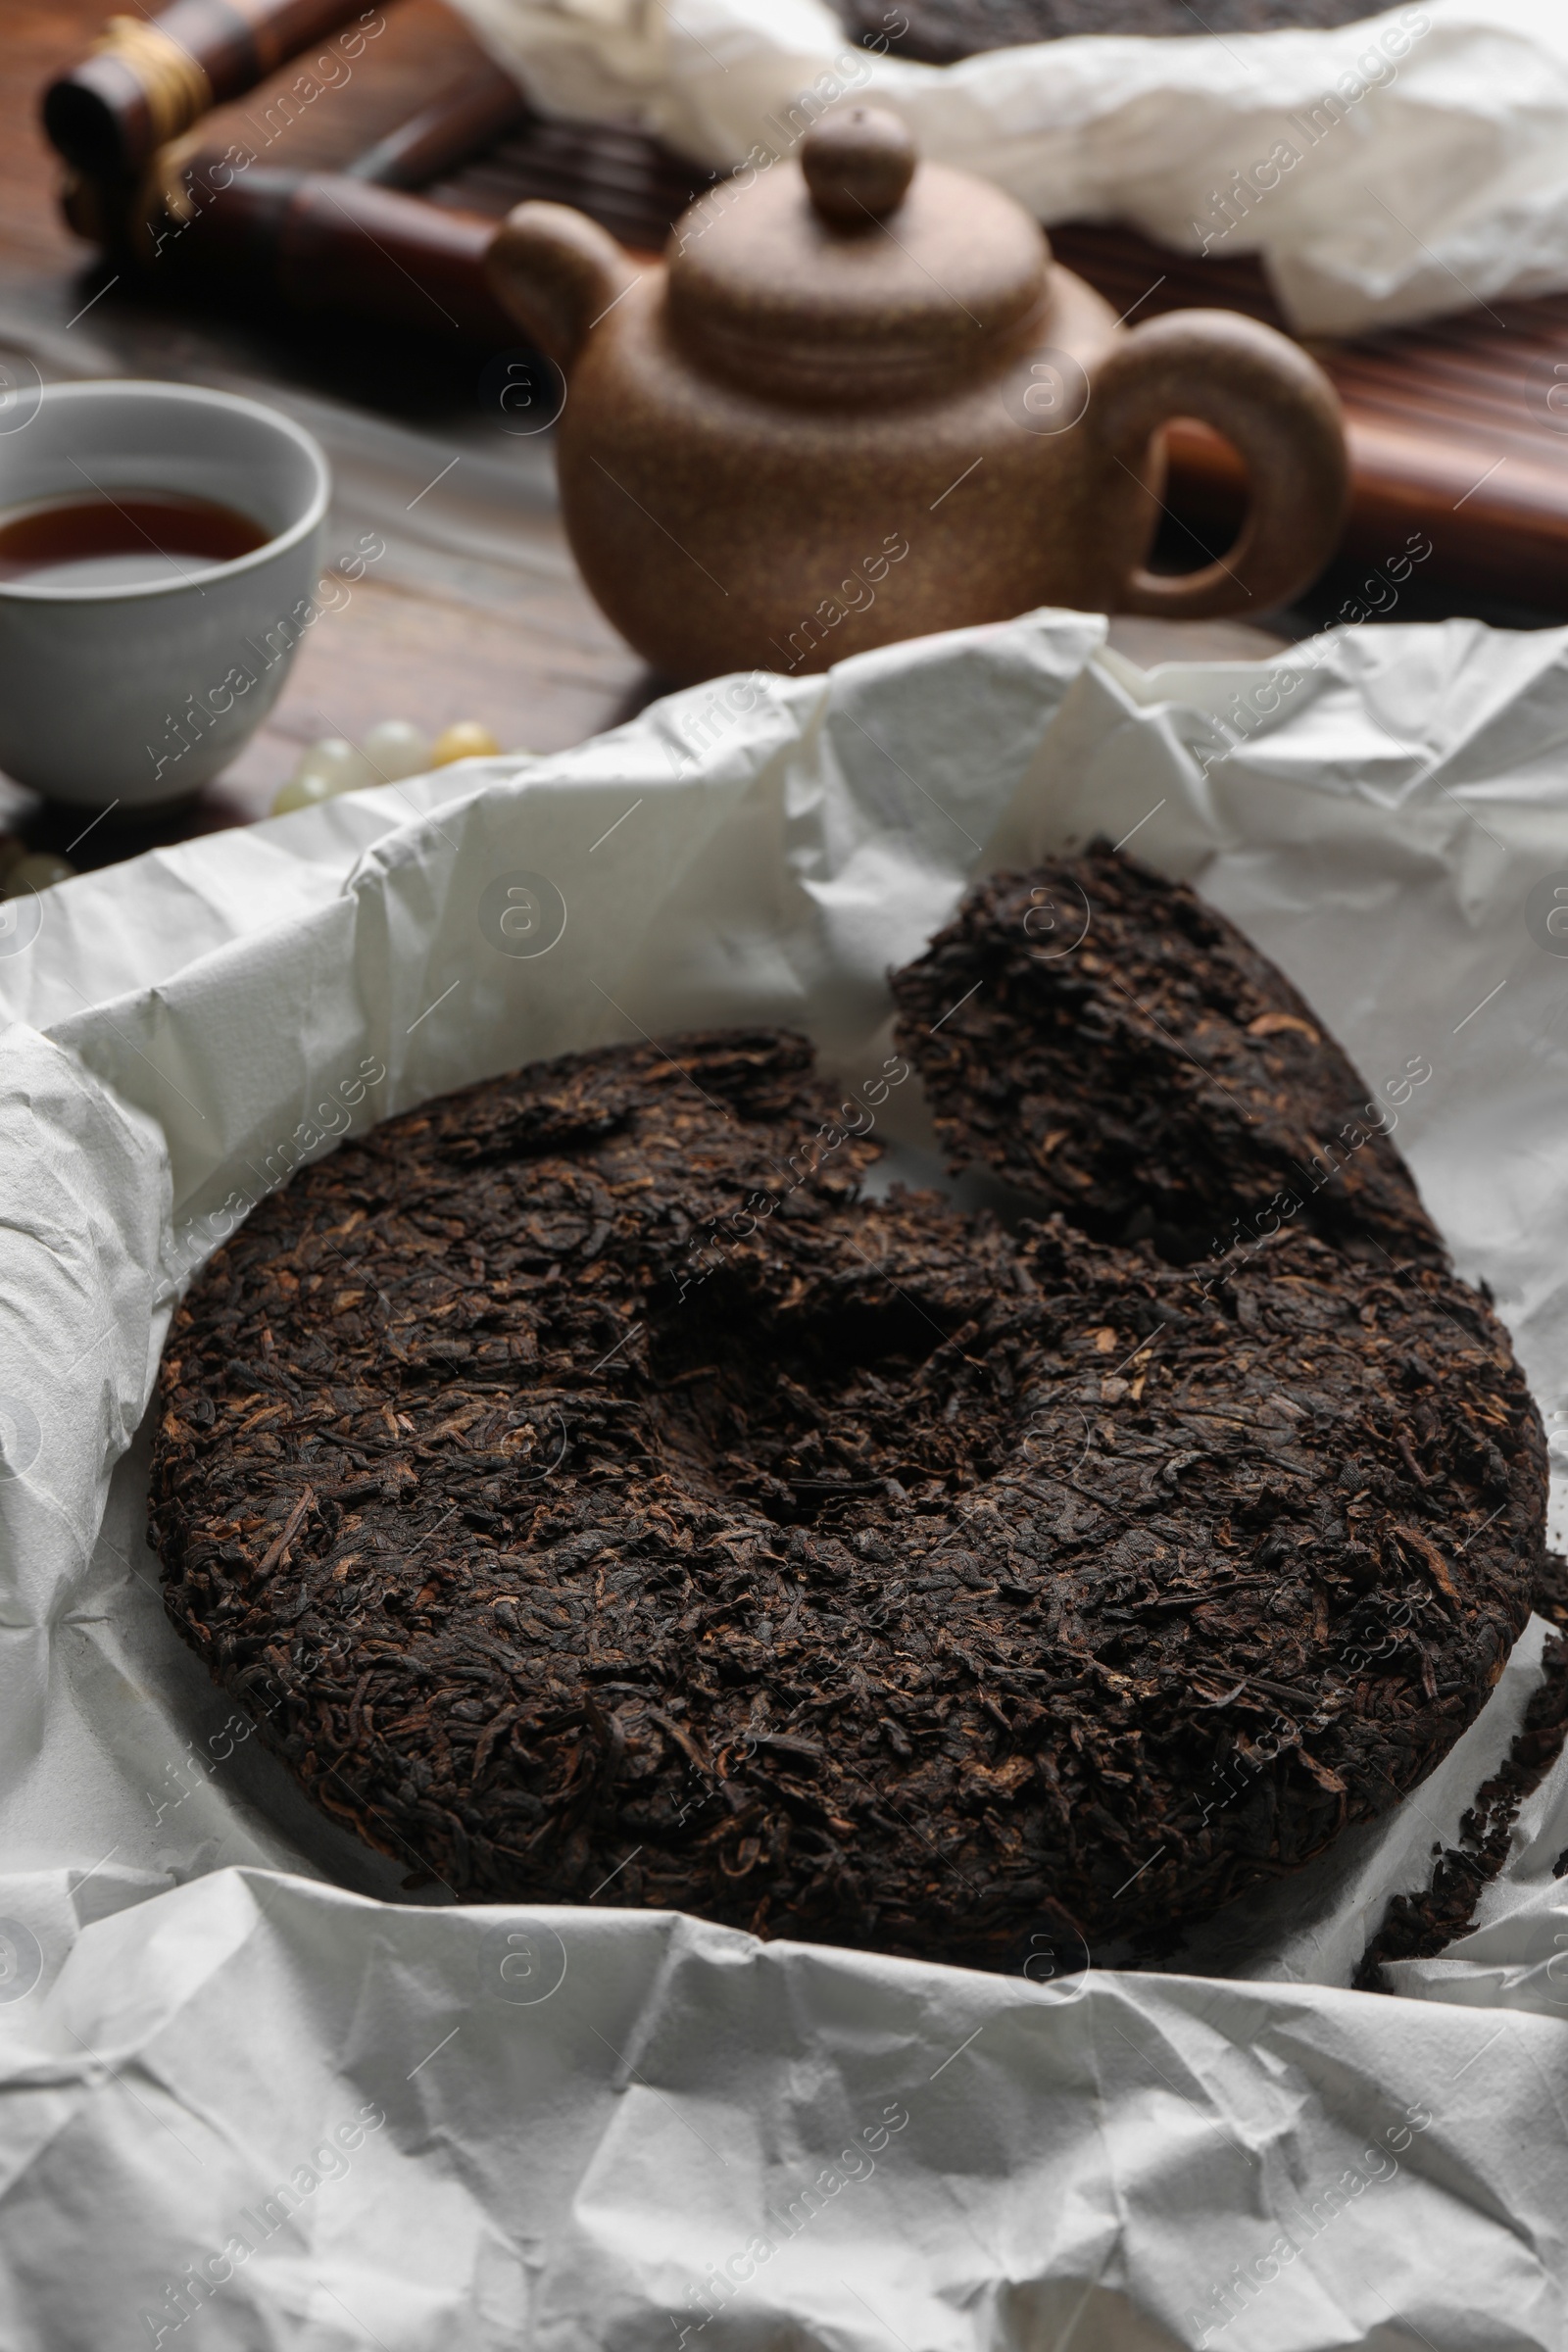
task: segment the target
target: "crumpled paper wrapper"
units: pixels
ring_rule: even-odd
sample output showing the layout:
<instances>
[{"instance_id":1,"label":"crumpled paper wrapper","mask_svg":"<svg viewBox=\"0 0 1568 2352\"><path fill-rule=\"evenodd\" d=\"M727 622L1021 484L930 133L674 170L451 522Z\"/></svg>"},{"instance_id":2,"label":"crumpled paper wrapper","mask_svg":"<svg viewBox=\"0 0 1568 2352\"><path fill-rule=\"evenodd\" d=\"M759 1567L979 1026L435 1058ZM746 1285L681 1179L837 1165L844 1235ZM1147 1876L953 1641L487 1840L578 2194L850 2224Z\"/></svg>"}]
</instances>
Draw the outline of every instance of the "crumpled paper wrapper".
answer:
<instances>
[{"instance_id":1,"label":"crumpled paper wrapper","mask_svg":"<svg viewBox=\"0 0 1568 2352\"><path fill-rule=\"evenodd\" d=\"M775 1942L659 1913L459 1906L400 1891L396 1871L308 1808L165 1620L145 1541L145 1411L172 1298L272 1180L371 1120L532 1056L706 1022L794 1021L853 1079L886 1050L889 967L917 952L974 873L1101 832L1204 890L1275 956L1343 1039L1396 1129L1465 1272L1491 1281L1554 1433L1562 1428L1568 1220L1568 957L1550 918L1563 888L1568 632L1505 636L1472 623L1350 630L1255 663L1141 671L1104 648L1102 620L1052 612L861 657L822 678L714 680L564 756L488 760L153 855L0 909L0 2336L15 2346L549 2346L550 2351L998 2352L1239 2343L1278 2352L1359 2346L1543 2352L1559 2341L1568 2169L1568 1909L1551 1869L1568 1841L1568 1771L1542 1784L1472 1932L1382 1999L1345 1988L1391 1891L1418 1887L1537 1686L1544 1628L1534 1621L1472 1733L1411 1799L1280 1890L1199 1931L1175 1973L1089 1972L1064 1952L1013 1980ZM914 1086L889 1097L901 1165L925 1169L932 1140Z\"/></svg>"},{"instance_id":2,"label":"crumpled paper wrapper","mask_svg":"<svg viewBox=\"0 0 1568 2352\"><path fill-rule=\"evenodd\" d=\"M815 115L845 97L889 104L906 119L927 158L968 170L1008 189L1045 221L1117 218L1185 252L1261 255L1286 314L1302 333L1347 334L1568 285L1568 17L1558 0L1428 0L1336 29L1155 39L1103 34L996 51L939 69L898 57L898 0L888 0L886 53L855 48L823 0L456 0L476 33L543 107L565 115L637 121L700 163L723 171L790 153Z\"/></svg>"}]
</instances>

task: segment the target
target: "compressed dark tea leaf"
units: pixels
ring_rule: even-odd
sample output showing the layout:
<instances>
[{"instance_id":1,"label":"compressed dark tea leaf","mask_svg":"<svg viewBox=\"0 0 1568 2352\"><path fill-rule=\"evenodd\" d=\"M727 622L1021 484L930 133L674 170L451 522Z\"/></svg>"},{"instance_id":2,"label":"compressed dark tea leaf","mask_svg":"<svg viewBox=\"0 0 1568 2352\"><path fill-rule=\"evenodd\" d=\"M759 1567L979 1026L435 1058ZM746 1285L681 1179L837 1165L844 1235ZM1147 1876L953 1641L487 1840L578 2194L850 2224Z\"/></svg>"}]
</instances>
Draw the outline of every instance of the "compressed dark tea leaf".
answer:
<instances>
[{"instance_id":1,"label":"compressed dark tea leaf","mask_svg":"<svg viewBox=\"0 0 1568 2352\"><path fill-rule=\"evenodd\" d=\"M1351 1201L1217 1259L1093 1238L1047 1203L1014 1234L920 1194L861 1199L872 1099L824 1090L799 1038L735 1031L564 1058L431 1104L297 1174L212 1262L175 1318L163 1369L153 1514L173 1618L323 1809L464 1898L672 1906L760 1932L1006 1968L1158 1953L1177 1927L1300 1863L1416 1783L1474 1717L1527 1615L1545 1500L1544 1438L1523 1379L1485 1300L1452 1277L1393 1152ZM982 892L899 990L908 1042L953 1123L964 1109L1016 1182L1030 1177L977 1074L1012 1058L1044 1082L1042 1035L1059 1040L1081 1217L1097 1215L1099 1106L1051 1006L1018 977L1007 1025L970 1004L936 1028L919 1018L957 940L976 970L1036 888L1101 891L1119 867L1096 859ZM1276 1144L1238 1160L1226 1195L1170 1056L1148 1060L1138 1114L1172 1125L1140 1202L1121 1169L1112 1219L1123 1229L1150 1205L1187 1233L1252 1195ZM1187 895L1139 875L1115 955L1158 960L1191 918ZM1213 915L1200 964L1225 970L1224 1022L1247 1010L1236 936ZM1307 1096L1333 1051L1314 1024Z\"/></svg>"},{"instance_id":2,"label":"compressed dark tea leaf","mask_svg":"<svg viewBox=\"0 0 1568 2352\"><path fill-rule=\"evenodd\" d=\"M894 979L906 1052L917 1053L941 1134L957 1165L984 1162L1106 1242L1152 1236L1167 1257L1211 1257L1298 1220L1369 1264L1406 1258L1443 1265L1446 1254L1389 1134L1398 1111L1374 1100L1316 1016L1269 960L1196 894L1102 848L1022 876L997 876L976 890L924 956ZM1408 1101L1414 1079L1395 1081Z\"/></svg>"},{"instance_id":3,"label":"compressed dark tea leaf","mask_svg":"<svg viewBox=\"0 0 1568 2352\"><path fill-rule=\"evenodd\" d=\"M840 21L855 38L895 55L942 65L984 51L1082 34L1179 36L1222 35L1293 28L1328 28L1367 19L1382 12L1377 0L1205 0L1200 12L1182 0L899 0L896 9L886 0L835 0Z\"/></svg>"},{"instance_id":4,"label":"compressed dark tea leaf","mask_svg":"<svg viewBox=\"0 0 1568 2352\"><path fill-rule=\"evenodd\" d=\"M1478 1789L1461 1822L1458 1844L1440 1849L1426 1888L1416 1894L1395 1894L1353 1979L1357 1990L1391 1991L1385 1963L1435 1955L1472 1927L1480 1894L1500 1873L1509 1856L1515 1823L1522 1804L1556 1764L1568 1737L1568 1642L1553 1637L1544 1645L1542 1680L1527 1707L1521 1730L1495 1773ZM1560 1878L1568 1869L1568 1852L1557 1856L1552 1875Z\"/></svg>"}]
</instances>

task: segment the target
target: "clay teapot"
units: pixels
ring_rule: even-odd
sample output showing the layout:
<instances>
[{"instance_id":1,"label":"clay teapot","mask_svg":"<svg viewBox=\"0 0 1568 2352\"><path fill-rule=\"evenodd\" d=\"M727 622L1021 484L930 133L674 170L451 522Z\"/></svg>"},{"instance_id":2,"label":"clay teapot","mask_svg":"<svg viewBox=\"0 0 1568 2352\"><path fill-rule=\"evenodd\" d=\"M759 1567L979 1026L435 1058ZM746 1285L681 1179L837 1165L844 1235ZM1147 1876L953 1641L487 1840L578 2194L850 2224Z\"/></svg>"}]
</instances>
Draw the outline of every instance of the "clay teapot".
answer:
<instances>
[{"instance_id":1,"label":"clay teapot","mask_svg":"<svg viewBox=\"0 0 1568 2352\"><path fill-rule=\"evenodd\" d=\"M918 161L909 131L893 114L856 105L819 119L791 158L717 184L675 224L664 264L640 270L612 237L576 211L542 201L518 205L496 233L487 268L502 301L568 379L557 452L564 522L583 574L609 618L655 668L681 683L733 669L820 670L850 653L933 631L1001 619L1041 605L1192 617L1265 611L1306 585L1335 550L1348 499L1348 466L1339 403L1326 375L1297 345L1248 317L1219 311L1181 311L1124 330L1100 295L1053 260L1046 235L1019 203L975 176ZM1250 505L1236 546L1196 573L1165 577L1146 569L1165 476L1160 426L1177 417L1200 418L1233 443L1250 471Z\"/></svg>"}]
</instances>

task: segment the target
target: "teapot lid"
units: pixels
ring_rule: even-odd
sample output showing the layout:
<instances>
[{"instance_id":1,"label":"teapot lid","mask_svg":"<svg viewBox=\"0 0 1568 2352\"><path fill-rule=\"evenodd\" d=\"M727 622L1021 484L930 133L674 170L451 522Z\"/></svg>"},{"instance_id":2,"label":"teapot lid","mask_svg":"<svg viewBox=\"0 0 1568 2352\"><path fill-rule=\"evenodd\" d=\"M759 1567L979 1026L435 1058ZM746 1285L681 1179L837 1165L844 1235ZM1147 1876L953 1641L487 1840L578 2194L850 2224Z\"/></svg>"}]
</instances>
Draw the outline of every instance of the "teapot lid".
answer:
<instances>
[{"instance_id":1,"label":"teapot lid","mask_svg":"<svg viewBox=\"0 0 1568 2352\"><path fill-rule=\"evenodd\" d=\"M766 391L824 396L929 391L976 372L1039 319L1048 296L1052 256L1042 229L1015 200L972 175L918 161L914 140L898 116L858 104L823 116L800 143L799 154L709 190L676 223L669 246L669 310L677 331L724 373Z\"/></svg>"}]
</instances>

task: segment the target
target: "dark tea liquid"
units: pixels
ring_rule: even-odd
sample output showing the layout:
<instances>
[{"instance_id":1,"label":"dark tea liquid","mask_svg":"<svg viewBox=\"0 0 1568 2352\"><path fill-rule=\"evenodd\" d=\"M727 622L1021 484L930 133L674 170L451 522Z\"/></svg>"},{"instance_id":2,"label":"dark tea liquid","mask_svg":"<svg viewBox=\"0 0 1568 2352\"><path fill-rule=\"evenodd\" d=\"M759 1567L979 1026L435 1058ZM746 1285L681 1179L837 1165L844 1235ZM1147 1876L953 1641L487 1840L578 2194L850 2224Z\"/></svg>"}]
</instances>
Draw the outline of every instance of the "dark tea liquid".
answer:
<instances>
[{"instance_id":1,"label":"dark tea liquid","mask_svg":"<svg viewBox=\"0 0 1568 2352\"><path fill-rule=\"evenodd\" d=\"M228 562L264 546L271 535L237 510L217 502L161 491L130 490L59 496L0 512L0 583L17 580L51 587L129 587L186 578L216 563Z\"/></svg>"}]
</instances>

